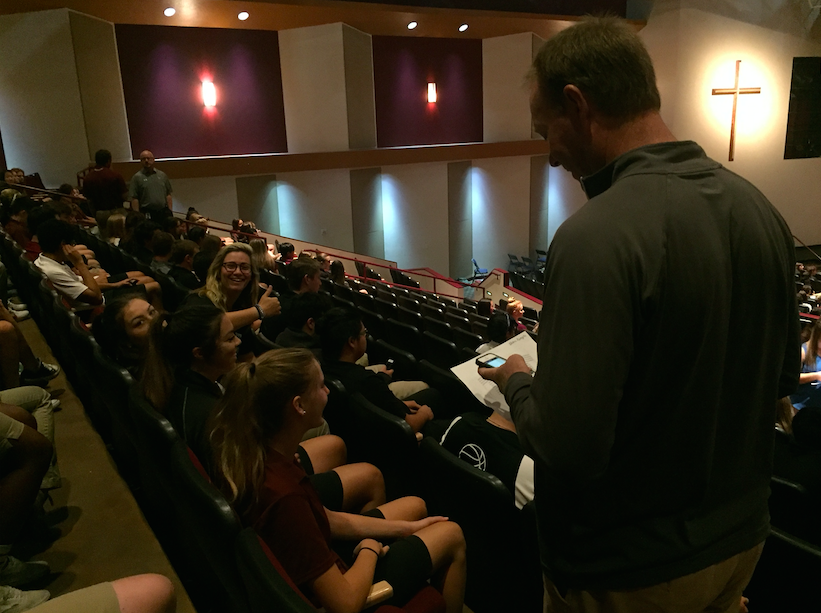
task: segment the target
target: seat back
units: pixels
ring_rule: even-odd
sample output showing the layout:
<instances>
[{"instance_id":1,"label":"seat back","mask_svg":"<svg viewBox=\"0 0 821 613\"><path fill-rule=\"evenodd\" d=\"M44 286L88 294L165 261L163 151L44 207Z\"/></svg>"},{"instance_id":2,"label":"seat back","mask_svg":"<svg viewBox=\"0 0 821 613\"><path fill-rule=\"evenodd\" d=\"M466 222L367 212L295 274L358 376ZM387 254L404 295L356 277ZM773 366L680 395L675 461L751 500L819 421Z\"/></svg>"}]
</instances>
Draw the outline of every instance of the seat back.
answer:
<instances>
[{"instance_id":1,"label":"seat back","mask_svg":"<svg viewBox=\"0 0 821 613\"><path fill-rule=\"evenodd\" d=\"M174 279L167 275L155 271L152 275L161 286L162 292L163 306L167 311L172 312L176 310L187 296L189 291L178 284Z\"/></svg>"},{"instance_id":2,"label":"seat back","mask_svg":"<svg viewBox=\"0 0 821 613\"><path fill-rule=\"evenodd\" d=\"M478 347L484 343L484 340L479 336L470 331L457 328L453 328L453 340L455 345L460 349L466 348L475 351Z\"/></svg>"},{"instance_id":3,"label":"seat back","mask_svg":"<svg viewBox=\"0 0 821 613\"><path fill-rule=\"evenodd\" d=\"M287 574L282 566L264 542L252 528L245 528L236 536L235 547L236 564L248 598L250 611L254 613L270 613L274 611L281 613L316 613L316 610L300 591Z\"/></svg>"},{"instance_id":4,"label":"seat back","mask_svg":"<svg viewBox=\"0 0 821 613\"><path fill-rule=\"evenodd\" d=\"M336 379L326 377L325 383L329 390L328 400L324 410L323 417L327 422L332 433L343 439L349 447L349 462L350 460L350 446L357 447L356 439L361 435L355 428L348 406L348 395L342 383Z\"/></svg>"},{"instance_id":5,"label":"seat back","mask_svg":"<svg viewBox=\"0 0 821 613\"><path fill-rule=\"evenodd\" d=\"M398 308L396 303L391 301L380 298L375 299L375 306L376 312L386 319L391 319L389 318L398 319Z\"/></svg>"},{"instance_id":6,"label":"seat back","mask_svg":"<svg viewBox=\"0 0 821 613\"><path fill-rule=\"evenodd\" d=\"M420 313L424 316L428 317L444 322L444 305L440 307L431 305L431 303L436 301L432 301L421 305Z\"/></svg>"},{"instance_id":7,"label":"seat back","mask_svg":"<svg viewBox=\"0 0 821 613\"><path fill-rule=\"evenodd\" d=\"M424 322L425 330L445 340L452 341L453 335L450 324L430 317L424 317Z\"/></svg>"},{"instance_id":8,"label":"seat back","mask_svg":"<svg viewBox=\"0 0 821 613\"><path fill-rule=\"evenodd\" d=\"M409 310L418 313L420 312L420 305L419 301L409 296L398 295L397 298L397 304L398 306Z\"/></svg>"},{"instance_id":9,"label":"seat back","mask_svg":"<svg viewBox=\"0 0 821 613\"><path fill-rule=\"evenodd\" d=\"M481 337L485 342L489 340L487 329L487 324L480 321L471 321L471 326L473 333Z\"/></svg>"},{"instance_id":10,"label":"seat back","mask_svg":"<svg viewBox=\"0 0 821 613\"><path fill-rule=\"evenodd\" d=\"M396 304L397 297L392 288L386 287L388 286L378 285L376 288L377 298Z\"/></svg>"},{"instance_id":11,"label":"seat back","mask_svg":"<svg viewBox=\"0 0 821 613\"><path fill-rule=\"evenodd\" d=\"M369 310L375 313L375 298L368 293L355 292L352 294L353 298L353 302L358 306Z\"/></svg>"},{"instance_id":12,"label":"seat back","mask_svg":"<svg viewBox=\"0 0 821 613\"><path fill-rule=\"evenodd\" d=\"M447 323L454 329L458 328L462 330L468 331L472 330L470 321L468 319L464 314L458 314L451 312L446 312L445 317Z\"/></svg>"},{"instance_id":13,"label":"seat back","mask_svg":"<svg viewBox=\"0 0 821 613\"><path fill-rule=\"evenodd\" d=\"M381 338L385 338L385 320L381 315L363 307L359 307L358 310L362 318L363 323L367 329L370 335L378 339Z\"/></svg>"},{"instance_id":14,"label":"seat back","mask_svg":"<svg viewBox=\"0 0 821 613\"><path fill-rule=\"evenodd\" d=\"M418 380L418 362L415 356L410 352L390 344L383 339L379 339L374 343L368 345L368 352L371 363L381 364L387 362L389 358L394 360L393 370L394 370L393 380L397 381L402 380Z\"/></svg>"},{"instance_id":15,"label":"seat back","mask_svg":"<svg viewBox=\"0 0 821 613\"><path fill-rule=\"evenodd\" d=\"M411 353L417 360L422 359L425 355L425 350L420 331L417 327L395 320L389 319L386 323L386 338L387 342L394 346Z\"/></svg>"},{"instance_id":16,"label":"seat back","mask_svg":"<svg viewBox=\"0 0 821 613\"><path fill-rule=\"evenodd\" d=\"M404 307L398 307L396 319L405 324L413 326L420 330L424 329L423 317L420 312L415 311L403 308Z\"/></svg>"},{"instance_id":17,"label":"seat back","mask_svg":"<svg viewBox=\"0 0 821 613\"><path fill-rule=\"evenodd\" d=\"M455 344L427 331L423 333L423 341L427 358L432 363L444 369L449 369L462 361L459 351Z\"/></svg>"}]
</instances>

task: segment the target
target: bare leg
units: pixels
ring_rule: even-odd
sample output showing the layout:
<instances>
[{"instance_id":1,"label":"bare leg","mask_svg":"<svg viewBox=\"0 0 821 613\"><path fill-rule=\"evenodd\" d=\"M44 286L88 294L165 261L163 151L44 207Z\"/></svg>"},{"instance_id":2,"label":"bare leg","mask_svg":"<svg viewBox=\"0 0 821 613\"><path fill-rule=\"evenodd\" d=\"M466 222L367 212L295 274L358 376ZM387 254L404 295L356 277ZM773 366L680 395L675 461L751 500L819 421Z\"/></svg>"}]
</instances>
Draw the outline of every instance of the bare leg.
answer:
<instances>
[{"instance_id":1,"label":"bare leg","mask_svg":"<svg viewBox=\"0 0 821 613\"><path fill-rule=\"evenodd\" d=\"M461 528L453 522L440 522L427 527L415 533L425 544L430 554L434 572L432 582L442 594L445 601L447 613L461 613L463 609L464 596L466 579L466 547L464 538Z\"/></svg>"},{"instance_id":2,"label":"bare leg","mask_svg":"<svg viewBox=\"0 0 821 613\"><path fill-rule=\"evenodd\" d=\"M358 513L370 510L384 504L386 499L384 479L380 470L369 463L355 463L334 468L341 481L343 489L343 512Z\"/></svg>"},{"instance_id":3,"label":"bare leg","mask_svg":"<svg viewBox=\"0 0 821 613\"><path fill-rule=\"evenodd\" d=\"M424 518L428 516L426 505L423 499L413 496L406 496L379 506L379 509L383 514L387 520L393 520L416 521Z\"/></svg>"},{"instance_id":4,"label":"bare leg","mask_svg":"<svg viewBox=\"0 0 821 613\"><path fill-rule=\"evenodd\" d=\"M20 360L20 356L17 336L15 326L9 322L4 320L0 322L0 370L2 370L3 386L7 389L19 386L19 375L18 368Z\"/></svg>"},{"instance_id":5,"label":"bare leg","mask_svg":"<svg viewBox=\"0 0 821 613\"><path fill-rule=\"evenodd\" d=\"M347 459L347 450L344 442L340 437L333 435L324 435L300 442L300 445L307 453L310 458L315 473L320 473L329 471L344 464Z\"/></svg>"},{"instance_id":6,"label":"bare leg","mask_svg":"<svg viewBox=\"0 0 821 613\"><path fill-rule=\"evenodd\" d=\"M21 408L2 404L0 411L12 418L22 422L25 426L23 432L17 440L8 440L12 447L3 458L5 471L0 481L0 544L10 544L17 535L24 520L30 515L31 509L52 456L52 445L30 425L36 423L33 417Z\"/></svg>"},{"instance_id":7,"label":"bare leg","mask_svg":"<svg viewBox=\"0 0 821 613\"><path fill-rule=\"evenodd\" d=\"M152 574L144 574L124 578L113 581L112 585L118 598L121 613L171 613L175 612L176 598L173 585L169 579L162 575Z\"/></svg>"}]
</instances>

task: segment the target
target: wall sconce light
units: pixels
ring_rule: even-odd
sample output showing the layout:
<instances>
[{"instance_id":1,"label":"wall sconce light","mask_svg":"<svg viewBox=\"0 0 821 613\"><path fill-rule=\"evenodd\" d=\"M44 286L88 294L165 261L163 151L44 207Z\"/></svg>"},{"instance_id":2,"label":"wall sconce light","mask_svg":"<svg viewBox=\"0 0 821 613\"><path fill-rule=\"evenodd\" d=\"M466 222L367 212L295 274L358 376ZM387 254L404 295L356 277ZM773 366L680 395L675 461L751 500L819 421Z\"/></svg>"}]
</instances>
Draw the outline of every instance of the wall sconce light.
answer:
<instances>
[{"instance_id":1,"label":"wall sconce light","mask_svg":"<svg viewBox=\"0 0 821 613\"><path fill-rule=\"evenodd\" d=\"M250 15L247 11L243 11L238 14L238 18L239 20L244 21L248 19Z\"/></svg>"},{"instance_id":2,"label":"wall sconce light","mask_svg":"<svg viewBox=\"0 0 821 613\"><path fill-rule=\"evenodd\" d=\"M459 32L463 32L467 31L469 27L466 23L461 25L460 26L458 29Z\"/></svg>"},{"instance_id":3,"label":"wall sconce light","mask_svg":"<svg viewBox=\"0 0 821 613\"><path fill-rule=\"evenodd\" d=\"M437 103L437 90L436 83L433 82L429 82L428 85L427 95L428 103Z\"/></svg>"},{"instance_id":4,"label":"wall sconce light","mask_svg":"<svg viewBox=\"0 0 821 613\"><path fill-rule=\"evenodd\" d=\"M163 12L163 13L166 17L170 17L174 16L176 12L175 8L171 7L167 7Z\"/></svg>"},{"instance_id":5,"label":"wall sconce light","mask_svg":"<svg viewBox=\"0 0 821 613\"><path fill-rule=\"evenodd\" d=\"M407 29L412 30L416 28L418 24L416 21L412 21L408 23L407 28Z\"/></svg>"},{"instance_id":6,"label":"wall sconce light","mask_svg":"<svg viewBox=\"0 0 821 613\"><path fill-rule=\"evenodd\" d=\"M212 81L208 80L202 80L202 97L204 106L210 108L216 106L216 89Z\"/></svg>"}]
</instances>

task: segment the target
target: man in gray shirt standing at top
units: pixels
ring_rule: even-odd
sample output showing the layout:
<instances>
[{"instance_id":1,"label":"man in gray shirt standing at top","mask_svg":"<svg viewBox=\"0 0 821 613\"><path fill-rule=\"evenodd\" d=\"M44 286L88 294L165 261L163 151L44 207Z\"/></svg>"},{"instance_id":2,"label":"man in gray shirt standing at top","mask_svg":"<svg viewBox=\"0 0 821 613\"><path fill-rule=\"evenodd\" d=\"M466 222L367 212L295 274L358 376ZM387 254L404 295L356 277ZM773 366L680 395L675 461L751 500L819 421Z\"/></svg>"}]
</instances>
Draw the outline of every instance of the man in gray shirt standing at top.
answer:
<instances>
[{"instance_id":1,"label":"man in gray shirt standing at top","mask_svg":"<svg viewBox=\"0 0 821 613\"><path fill-rule=\"evenodd\" d=\"M790 231L777 211L753 185L710 159L694 141L678 141L663 122L652 62L640 39L626 23L613 18L588 18L554 36L539 51L532 70L531 108L535 129L550 142L550 165L562 166L580 181L590 201L557 230L547 258L544 301L538 339L538 368L533 377L521 356L512 356L501 368L479 370L504 391L525 452L535 460L535 490L545 587L545 610L553 612L645 611L736 612L769 530L768 500L776 401L796 388L799 368L799 331L793 283L794 246ZM590 297L589 274L595 270L597 295Z\"/></svg>"},{"instance_id":2,"label":"man in gray shirt standing at top","mask_svg":"<svg viewBox=\"0 0 821 613\"><path fill-rule=\"evenodd\" d=\"M172 215L172 187L166 174L160 170L154 168L155 159L151 151L146 150L140 153L140 159L142 167L130 180L129 191L132 209L141 211L150 219L157 221Z\"/></svg>"}]
</instances>

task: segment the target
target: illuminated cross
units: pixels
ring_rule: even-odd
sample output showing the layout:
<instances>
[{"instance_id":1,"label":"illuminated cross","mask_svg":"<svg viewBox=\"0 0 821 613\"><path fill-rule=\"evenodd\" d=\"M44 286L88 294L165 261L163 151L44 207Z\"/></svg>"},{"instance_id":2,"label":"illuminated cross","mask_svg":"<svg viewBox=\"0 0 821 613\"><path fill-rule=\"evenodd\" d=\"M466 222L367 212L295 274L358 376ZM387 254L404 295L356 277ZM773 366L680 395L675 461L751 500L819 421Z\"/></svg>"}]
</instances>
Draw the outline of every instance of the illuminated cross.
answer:
<instances>
[{"instance_id":1,"label":"illuminated cross","mask_svg":"<svg viewBox=\"0 0 821 613\"><path fill-rule=\"evenodd\" d=\"M712 89L712 95L733 95L733 102L731 126L729 152L729 161L733 161L734 157L736 116L738 97L739 94L761 94L761 88L739 88L739 77L741 60L737 60L735 71L735 83L733 88L717 89Z\"/></svg>"}]
</instances>

